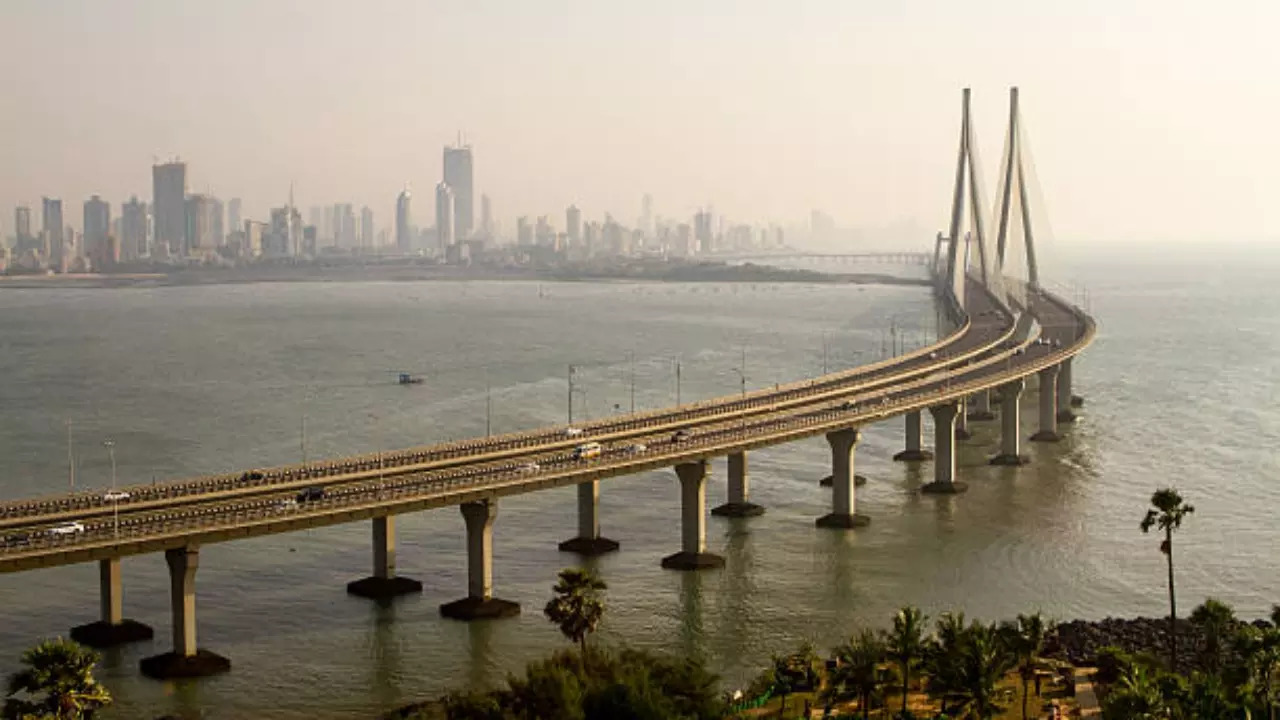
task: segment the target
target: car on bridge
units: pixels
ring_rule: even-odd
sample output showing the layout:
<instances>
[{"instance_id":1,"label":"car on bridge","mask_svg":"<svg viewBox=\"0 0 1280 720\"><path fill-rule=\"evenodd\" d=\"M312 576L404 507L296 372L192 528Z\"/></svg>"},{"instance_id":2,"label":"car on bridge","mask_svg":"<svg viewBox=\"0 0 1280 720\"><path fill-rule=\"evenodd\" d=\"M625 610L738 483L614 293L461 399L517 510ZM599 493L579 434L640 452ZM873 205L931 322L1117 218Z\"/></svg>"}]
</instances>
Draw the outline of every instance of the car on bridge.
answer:
<instances>
[{"instance_id":1,"label":"car on bridge","mask_svg":"<svg viewBox=\"0 0 1280 720\"><path fill-rule=\"evenodd\" d=\"M631 444L627 448L628 452L635 454L643 453L648 449L646 445L642 443L636 443Z\"/></svg>"},{"instance_id":2,"label":"car on bridge","mask_svg":"<svg viewBox=\"0 0 1280 720\"><path fill-rule=\"evenodd\" d=\"M273 503L272 508L277 511L282 512L297 509L299 506L298 501L292 498L284 498Z\"/></svg>"},{"instance_id":3,"label":"car on bridge","mask_svg":"<svg viewBox=\"0 0 1280 720\"><path fill-rule=\"evenodd\" d=\"M4 537L4 546L15 547L25 546L30 544L30 535L27 533L16 533Z\"/></svg>"},{"instance_id":4,"label":"car on bridge","mask_svg":"<svg viewBox=\"0 0 1280 720\"><path fill-rule=\"evenodd\" d=\"M671 437L671 441L677 443L688 442L692 437L691 432L687 429L682 428L675 431Z\"/></svg>"},{"instance_id":5,"label":"car on bridge","mask_svg":"<svg viewBox=\"0 0 1280 720\"><path fill-rule=\"evenodd\" d=\"M79 534L85 532L85 526L81 523L72 521L53 526L46 530L48 534L56 536L67 536Z\"/></svg>"},{"instance_id":6,"label":"car on bridge","mask_svg":"<svg viewBox=\"0 0 1280 720\"><path fill-rule=\"evenodd\" d=\"M582 436L584 432L582 429L574 427L569 427L564 430L565 437L577 437Z\"/></svg>"},{"instance_id":7,"label":"car on bridge","mask_svg":"<svg viewBox=\"0 0 1280 720\"><path fill-rule=\"evenodd\" d=\"M324 486L314 486L305 489L298 493L296 501L298 503L320 500L326 497L326 492Z\"/></svg>"},{"instance_id":8,"label":"car on bridge","mask_svg":"<svg viewBox=\"0 0 1280 720\"><path fill-rule=\"evenodd\" d=\"M576 447L573 453L574 460L587 460L599 458L602 454L602 446L597 442L588 442Z\"/></svg>"},{"instance_id":9,"label":"car on bridge","mask_svg":"<svg viewBox=\"0 0 1280 720\"><path fill-rule=\"evenodd\" d=\"M519 472L529 474L539 472L541 469L540 465L536 462L527 462L518 467Z\"/></svg>"},{"instance_id":10,"label":"car on bridge","mask_svg":"<svg viewBox=\"0 0 1280 720\"><path fill-rule=\"evenodd\" d=\"M111 491L106 493L102 497L103 501L110 502L117 502L129 500L131 496L130 493L123 491Z\"/></svg>"}]
</instances>

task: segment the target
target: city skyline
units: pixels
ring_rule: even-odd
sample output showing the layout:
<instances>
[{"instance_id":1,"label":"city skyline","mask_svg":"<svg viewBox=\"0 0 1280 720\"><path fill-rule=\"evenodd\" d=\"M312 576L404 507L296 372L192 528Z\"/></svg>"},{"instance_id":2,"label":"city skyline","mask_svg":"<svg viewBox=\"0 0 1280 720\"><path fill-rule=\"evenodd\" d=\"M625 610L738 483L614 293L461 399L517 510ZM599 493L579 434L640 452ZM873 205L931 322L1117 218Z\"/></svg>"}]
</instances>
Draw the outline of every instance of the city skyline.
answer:
<instances>
[{"instance_id":1,"label":"city skyline","mask_svg":"<svg viewBox=\"0 0 1280 720\"><path fill-rule=\"evenodd\" d=\"M48 53L41 38L60 37L59 61L13 76L12 111L0 119L5 142L0 207L33 206L45 195L76 204L95 194L116 203L145 192L149 164L174 155L191 164L191 191L245 198L244 218L264 218L294 183L301 205L341 201L393 218L395 194L406 182L429 191L439 180L440 148L462 132L477 149L475 190L493 197L503 223L576 205L631 223L639 195L650 192L667 215L688 215L711 202L725 215L751 222L788 221L820 208L842 225L883 226L906 220L931 229L945 224L936 209L946 202L956 136L951 117L959 87L973 87L975 122L989 187L994 185L1007 86L1022 86L1030 143L1058 234L1077 239L1248 238L1280 234L1280 214L1269 200L1280 193L1266 139L1280 118L1268 29L1280 23L1280 10L1255 2L1224 9L1141 1L1043 8L996 0L962 8L940 3L875 8L824 0L793 7L779 3L711 4L697 14L665 1L644 10L554 2L533 7L497 0L470 7L391 3L354 15L345 3L224 3L193 32L189 7L127 0L108 5L67 1L6 3L0 17L19 32L0 51L7 67L32 67L28 59ZM102 79L154 75L156 58L187 57L182 76L150 85L145 104ZM314 51L365 37L355 52L336 55ZM71 101L77 112L49 113ZM98 73L80 73L90 57ZM11 213L0 224L11 235Z\"/></svg>"}]
</instances>

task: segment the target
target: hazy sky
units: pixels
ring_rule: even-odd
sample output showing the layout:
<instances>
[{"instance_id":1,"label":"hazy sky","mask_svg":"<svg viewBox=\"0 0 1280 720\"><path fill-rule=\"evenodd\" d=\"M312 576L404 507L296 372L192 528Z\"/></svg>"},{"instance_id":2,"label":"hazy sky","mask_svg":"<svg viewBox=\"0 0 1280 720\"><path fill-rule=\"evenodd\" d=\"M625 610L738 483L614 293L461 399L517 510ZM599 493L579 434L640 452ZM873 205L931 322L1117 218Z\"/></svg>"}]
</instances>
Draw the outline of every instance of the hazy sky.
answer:
<instances>
[{"instance_id":1,"label":"hazy sky","mask_svg":"<svg viewBox=\"0 0 1280 720\"><path fill-rule=\"evenodd\" d=\"M188 162L190 189L244 199L247 217L283 202L293 179L299 207L344 200L373 207L380 228L387 225L395 195L407 180L416 191L416 217L425 218L440 171L440 148L462 130L475 148L476 191L490 194L499 220L510 230L516 215L550 213L563 225L563 207L574 201L592 218L611 210L622 222L634 222L644 191L663 215L686 215L705 203L735 220L791 222L821 207L844 225L878 226L910 219L931 230L946 223L957 133L960 87L971 86L984 171L994 179L1003 140L1008 85L1020 85L1029 139L1056 236L1081 241L1274 238L1280 235L1280 43L1280 2L946 0L937 2L837 0L295 0L2 0L0 57L5 89L0 122L0 227L11 233L13 204L38 204L41 195L61 196L70 222L79 227L83 198L98 192L116 204L133 193L150 200L152 159L179 156Z\"/></svg>"}]
</instances>

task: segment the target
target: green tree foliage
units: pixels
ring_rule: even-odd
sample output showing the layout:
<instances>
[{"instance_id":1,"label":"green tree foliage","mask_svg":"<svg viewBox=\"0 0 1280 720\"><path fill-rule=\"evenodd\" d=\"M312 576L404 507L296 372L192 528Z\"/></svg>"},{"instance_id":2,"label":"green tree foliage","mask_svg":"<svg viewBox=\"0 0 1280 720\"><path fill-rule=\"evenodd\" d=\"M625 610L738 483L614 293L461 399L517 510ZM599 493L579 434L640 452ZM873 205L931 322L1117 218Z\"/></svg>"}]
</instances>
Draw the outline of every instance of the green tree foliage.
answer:
<instances>
[{"instance_id":1,"label":"green tree foliage","mask_svg":"<svg viewBox=\"0 0 1280 720\"><path fill-rule=\"evenodd\" d=\"M941 713L946 713L950 705L959 698L961 691L960 667L966 628L964 613L948 613L941 614L936 622L934 640L928 645L924 667L926 678L926 688L929 694L941 702Z\"/></svg>"},{"instance_id":2,"label":"green tree foliage","mask_svg":"<svg viewBox=\"0 0 1280 720\"><path fill-rule=\"evenodd\" d=\"M1200 629L1204 642L1202 649L1202 661L1211 673L1217 673L1221 668L1224 643L1231 634L1237 623L1233 610L1229 606L1214 598L1210 597L1191 612L1190 621Z\"/></svg>"},{"instance_id":3,"label":"green tree foliage","mask_svg":"<svg viewBox=\"0 0 1280 720\"><path fill-rule=\"evenodd\" d=\"M3 712L5 719L22 720L29 718L60 720L77 720L91 717L94 711L110 704L112 698L106 688L96 682L92 672L100 656L72 641L59 638L41 643L23 653L21 662L24 667L9 677L7 697Z\"/></svg>"},{"instance_id":4,"label":"green tree foliage","mask_svg":"<svg viewBox=\"0 0 1280 720\"><path fill-rule=\"evenodd\" d=\"M987 720L1002 709L996 687L1005 674L1016 666L1017 658L1008 645L997 626L974 622L965 631L961 640L958 697L958 709L965 712L965 716L974 720Z\"/></svg>"},{"instance_id":5,"label":"green tree foliage","mask_svg":"<svg viewBox=\"0 0 1280 720\"><path fill-rule=\"evenodd\" d=\"M1168 572L1168 590L1170 606L1169 632L1170 650L1170 669L1177 671L1176 599L1174 579L1173 550L1172 537L1174 531L1180 527L1184 518L1194 512L1194 507L1184 502L1178 492L1171 488L1156 490L1151 499L1152 509L1148 510L1140 524L1140 529L1145 533L1156 527L1166 535L1160 547L1161 551L1166 555Z\"/></svg>"},{"instance_id":6,"label":"green tree foliage","mask_svg":"<svg viewBox=\"0 0 1280 720\"><path fill-rule=\"evenodd\" d=\"M717 692L716 680L699 661L687 658L668 658L637 650L625 649L617 651L593 651L590 664L584 663L578 651L563 651L528 666L524 675L509 677L506 690L450 696L443 701L447 720L542 720L549 717L558 720L721 720L726 709Z\"/></svg>"},{"instance_id":7,"label":"green tree foliage","mask_svg":"<svg viewBox=\"0 0 1280 720\"><path fill-rule=\"evenodd\" d=\"M830 676L825 692L829 701L843 701L856 698L864 720L868 718L873 701L879 699L882 690L889 680L889 674L884 665L887 659L887 648L880 634L868 629L863 631L835 650L837 664Z\"/></svg>"},{"instance_id":8,"label":"green tree foliage","mask_svg":"<svg viewBox=\"0 0 1280 720\"><path fill-rule=\"evenodd\" d=\"M1040 654L1050 626L1038 612L1030 615L1018 615L1016 621L1003 626L1002 632L1007 646L1014 656L1019 672L1022 693L1021 714L1023 720L1028 720L1028 692L1029 686L1041 664Z\"/></svg>"},{"instance_id":9,"label":"green tree foliage","mask_svg":"<svg viewBox=\"0 0 1280 720\"><path fill-rule=\"evenodd\" d=\"M927 647L924 632L926 617L916 607L909 606L901 608L894 617L892 629L886 637L888 657L897 665L900 675L902 691L902 714L906 713L911 674L922 661Z\"/></svg>"},{"instance_id":10,"label":"green tree foliage","mask_svg":"<svg viewBox=\"0 0 1280 720\"><path fill-rule=\"evenodd\" d=\"M588 569L568 568L560 571L557 583L553 588L554 596L546 605L544 613L549 620L557 625L565 637L578 644L582 655L586 656L586 636L597 629L605 610L602 594L607 588L607 584Z\"/></svg>"}]
</instances>

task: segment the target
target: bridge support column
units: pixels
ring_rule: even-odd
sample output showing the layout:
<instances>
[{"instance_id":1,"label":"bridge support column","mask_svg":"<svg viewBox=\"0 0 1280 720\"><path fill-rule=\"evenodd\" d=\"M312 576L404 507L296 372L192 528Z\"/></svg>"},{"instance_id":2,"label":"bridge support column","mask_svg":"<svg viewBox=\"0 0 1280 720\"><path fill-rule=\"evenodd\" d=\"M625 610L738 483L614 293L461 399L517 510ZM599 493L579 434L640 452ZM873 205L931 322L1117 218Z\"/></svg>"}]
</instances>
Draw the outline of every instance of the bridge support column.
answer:
<instances>
[{"instance_id":1,"label":"bridge support column","mask_svg":"<svg viewBox=\"0 0 1280 720\"><path fill-rule=\"evenodd\" d=\"M395 545L395 521L393 515L372 518L372 576L347 584L347 592L353 595L378 600L385 600L398 596L422 591L422 583L417 580L396 576Z\"/></svg>"},{"instance_id":2,"label":"bridge support column","mask_svg":"<svg viewBox=\"0 0 1280 720\"><path fill-rule=\"evenodd\" d=\"M831 448L832 456L832 512L816 520L816 527L845 529L866 526L871 521L868 517L856 513L856 497L854 473L854 455L860 436L858 429L848 429L827 433L826 437Z\"/></svg>"},{"instance_id":3,"label":"bridge support column","mask_svg":"<svg viewBox=\"0 0 1280 720\"><path fill-rule=\"evenodd\" d=\"M441 605L440 612L445 617L461 620L488 619L519 615L520 607L517 603L492 597L492 526L497 514L496 500L487 499L464 503L459 507L466 523L468 570L468 597Z\"/></svg>"},{"instance_id":4,"label":"bridge support column","mask_svg":"<svg viewBox=\"0 0 1280 720\"><path fill-rule=\"evenodd\" d=\"M971 438L972 434L968 428L967 403L967 399L960 399L958 402L958 410L956 419L955 436L957 440L966 440Z\"/></svg>"},{"instance_id":5,"label":"bridge support column","mask_svg":"<svg viewBox=\"0 0 1280 720\"><path fill-rule=\"evenodd\" d=\"M154 638L153 628L133 620L123 618L121 563L120 557L99 560L101 620L72 628L70 635L73 640L90 647L103 648Z\"/></svg>"},{"instance_id":6,"label":"bridge support column","mask_svg":"<svg viewBox=\"0 0 1280 720\"><path fill-rule=\"evenodd\" d=\"M705 489L708 466L706 459L677 465L676 470L681 486L681 529L682 551L661 559L662 568L682 570L694 570L723 567L724 559L720 556L706 552L705 526Z\"/></svg>"},{"instance_id":7,"label":"bridge support column","mask_svg":"<svg viewBox=\"0 0 1280 720\"><path fill-rule=\"evenodd\" d=\"M934 457L933 453L923 448L922 414L918 410L907 413L905 417L906 434L905 441L905 450L894 455L893 459L897 461L914 462L928 460Z\"/></svg>"},{"instance_id":8,"label":"bridge support column","mask_svg":"<svg viewBox=\"0 0 1280 720\"><path fill-rule=\"evenodd\" d=\"M600 536L599 505L599 481L594 480L577 485L578 507L578 536L559 544L559 550L587 556L595 556L618 550L619 542Z\"/></svg>"},{"instance_id":9,"label":"bridge support column","mask_svg":"<svg viewBox=\"0 0 1280 720\"><path fill-rule=\"evenodd\" d=\"M1077 417L1071 408L1075 406L1073 401L1072 388L1072 359L1068 358L1060 364L1060 370L1057 381L1057 406L1058 410L1057 417L1059 423L1074 423Z\"/></svg>"},{"instance_id":10,"label":"bridge support column","mask_svg":"<svg viewBox=\"0 0 1280 720\"><path fill-rule=\"evenodd\" d=\"M226 658L206 650L198 649L196 637L195 590L195 577L199 559L198 548L190 546L165 551L165 558L170 574L173 651L143 659L140 663L141 673L156 679L188 678L210 675L230 670L230 661Z\"/></svg>"},{"instance_id":11,"label":"bridge support column","mask_svg":"<svg viewBox=\"0 0 1280 720\"><path fill-rule=\"evenodd\" d=\"M1053 366L1039 371L1039 386L1038 390L1039 410L1039 429L1030 439L1039 442L1054 442L1059 441L1057 411L1057 382L1059 375L1059 366Z\"/></svg>"},{"instance_id":12,"label":"bridge support column","mask_svg":"<svg viewBox=\"0 0 1280 720\"><path fill-rule=\"evenodd\" d=\"M749 501L749 480L747 456L745 451L728 455L728 502L711 510L712 515L728 517L746 517L762 515L765 511L763 507Z\"/></svg>"},{"instance_id":13,"label":"bridge support column","mask_svg":"<svg viewBox=\"0 0 1280 720\"><path fill-rule=\"evenodd\" d=\"M932 494L957 494L967 490L967 484L956 481L955 423L960 410L960 403L953 402L929 408L933 418L935 431L935 450L934 481L921 487L922 492Z\"/></svg>"},{"instance_id":14,"label":"bridge support column","mask_svg":"<svg viewBox=\"0 0 1280 720\"><path fill-rule=\"evenodd\" d=\"M994 419L995 415L991 409L991 394L990 390L983 390L973 395L967 417L967 421L989 421Z\"/></svg>"},{"instance_id":15,"label":"bridge support column","mask_svg":"<svg viewBox=\"0 0 1280 720\"><path fill-rule=\"evenodd\" d=\"M1030 460L1020 452L1020 399L1025 387L1025 380L1017 379L1000 387L1001 407L1001 452L989 462L994 465L1016 466L1026 464Z\"/></svg>"}]
</instances>

